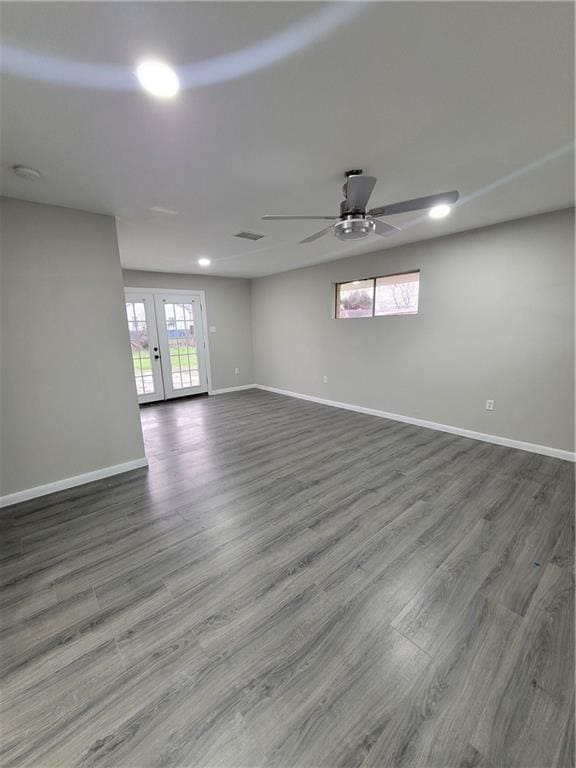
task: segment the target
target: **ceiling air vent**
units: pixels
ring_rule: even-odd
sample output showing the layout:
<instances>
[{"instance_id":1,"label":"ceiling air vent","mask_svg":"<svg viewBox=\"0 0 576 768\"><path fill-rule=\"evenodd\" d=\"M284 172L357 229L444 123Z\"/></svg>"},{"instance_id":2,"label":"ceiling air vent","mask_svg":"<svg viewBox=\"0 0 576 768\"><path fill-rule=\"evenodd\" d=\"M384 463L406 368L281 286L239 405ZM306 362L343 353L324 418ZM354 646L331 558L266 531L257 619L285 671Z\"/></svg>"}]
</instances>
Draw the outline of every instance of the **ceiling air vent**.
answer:
<instances>
[{"instance_id":1,"label":"ceiling air vent","mask_svg":"<svg viewBox=\"0 0 576 768\"><path fill-rule=\"evenodd\" d=\"M266 236L258 233L251 232L247 232L243 231L233 236L244 239L256 241L261 239Z\"/></svg>"}]
</instances>

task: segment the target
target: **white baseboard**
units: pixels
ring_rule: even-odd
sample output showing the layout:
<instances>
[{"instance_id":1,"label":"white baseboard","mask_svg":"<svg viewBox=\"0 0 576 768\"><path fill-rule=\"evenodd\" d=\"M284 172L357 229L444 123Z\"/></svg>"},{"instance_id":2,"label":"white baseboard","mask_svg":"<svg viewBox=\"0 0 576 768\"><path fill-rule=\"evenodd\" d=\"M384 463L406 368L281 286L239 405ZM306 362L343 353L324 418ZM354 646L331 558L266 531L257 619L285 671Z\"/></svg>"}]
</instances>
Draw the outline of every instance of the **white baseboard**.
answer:
<instances>
[{"instance_id":1,"label":"white baseboard","mask_svg":"<svg viewBox=\"0 0 576 768\"><path fill-rule=\"evenodd\" d=\"M483 433L463 428L441 424L421 419L350 404L321 398L263 385L255 384L255 388L286 396L305 400L320 404L402 422L425 428L457 435L477 440L548 456L572 462L576 462L576 453L561 449L531 443L500 436Z\"/></svg>"},{"instance_id":2,"label":"white baseboard","mask_svg":"<svg viewBox=\"0 0 576 768\"><path fill-rule=\"evenodd\" d=\"M148 465L148 460L144 457L138 459L93 471L54 482L6 495L0 497L0 508L64 490L115 475L139 468L144 467Z\"/></svg>"},{"instance_id":3,"label":"white baseboard","mask_svg":"<svg viewBox=\"0 0 576 768\"><path fill-rule=\"evenodd\" d=\"M526 451L556 458L576 463L576 453L561 449L479 432L463 428L451 426L416 418L351 404L334 401L265 385L253 384L214 390L210 394L215 395L244 390L253 388L329 406L406 423L425 428ZM104 468L0 497L0 508L15 504L129 471L147 466L149 461L143 457L138 459Z\"/></svg>"},{"instance_id":4,"label":"white baseboard","mask_svg":"<svg viewBox=\"0 0 576 768\"><path fill-rule=\"evenodd\" d=\"M253 384L249 384L245 385L241 385L232 387L212 390L208 393L211 395L217 395L246 390L255 388L257 386Z\"/></svg>"}]
</instances>

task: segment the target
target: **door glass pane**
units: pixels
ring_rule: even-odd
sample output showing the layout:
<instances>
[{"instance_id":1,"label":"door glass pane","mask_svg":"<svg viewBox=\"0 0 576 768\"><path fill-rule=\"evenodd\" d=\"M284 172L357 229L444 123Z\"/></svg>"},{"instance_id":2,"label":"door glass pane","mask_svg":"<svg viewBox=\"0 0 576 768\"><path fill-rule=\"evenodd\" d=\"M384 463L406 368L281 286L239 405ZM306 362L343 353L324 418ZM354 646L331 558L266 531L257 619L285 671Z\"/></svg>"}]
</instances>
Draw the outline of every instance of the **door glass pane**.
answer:
<instances>
[{"instance_id":1,"label":"door glass pane","mask_svg":"<svg viewBox=\"0 0 576 768\"><path fill-rule=\"evenodd\" d=\"M195 333L192 302L187 303L165 302L164 306L166 329L170 354L170 363L173 389L176 390L199 386L200 382L198 363L197 345Z\"/></svg>"},{"instance_id":2,"label":"door glass pane","mask_svg":"<svg viewBox=\"0 0 576 768\"><path fill-rule=\"evenodd\" d=\"M138 395L151 394L155 392L152 370L152 365L149 344L148 329L146 320L145 305L143 301L126 301L126 307L134 373Z\"/></svg>"}]
</instances>

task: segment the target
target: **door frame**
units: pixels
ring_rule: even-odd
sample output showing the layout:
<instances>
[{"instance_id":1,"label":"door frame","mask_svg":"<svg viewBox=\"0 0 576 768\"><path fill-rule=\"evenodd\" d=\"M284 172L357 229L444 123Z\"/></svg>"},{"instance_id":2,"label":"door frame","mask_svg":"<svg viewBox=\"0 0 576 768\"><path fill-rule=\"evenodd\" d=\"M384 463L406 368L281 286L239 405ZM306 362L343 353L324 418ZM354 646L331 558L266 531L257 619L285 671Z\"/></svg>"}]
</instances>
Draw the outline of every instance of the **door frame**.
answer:
<instances>
[{"instance_id":1,"label":"door frame","mask_svg":"<svg viewBox=\"0 0 576 768\"><path fill-rule=\"evenodd\" d=\"M198 300L200 305L205 353L205 359L207 386L207 392L209 396L213 394L209 337L209 329L207 312L205 295L205 291L200 289L194 289L154 288L139 286L124 286L124 292L140 292L155 295L171 295L189 296Z\"/></svg>"}]
</instances>

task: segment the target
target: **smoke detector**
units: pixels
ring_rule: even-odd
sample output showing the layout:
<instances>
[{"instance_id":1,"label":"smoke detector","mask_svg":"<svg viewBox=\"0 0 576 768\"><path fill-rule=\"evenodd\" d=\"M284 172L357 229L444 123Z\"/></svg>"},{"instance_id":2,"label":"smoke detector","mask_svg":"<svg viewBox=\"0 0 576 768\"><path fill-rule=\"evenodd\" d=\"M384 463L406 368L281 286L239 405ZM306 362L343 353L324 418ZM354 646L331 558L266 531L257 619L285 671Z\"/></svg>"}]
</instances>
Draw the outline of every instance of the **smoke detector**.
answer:
<instances>
[{"instance_id":1,"label":"smoke detector","mask_svg":"<svg viewBox=\"0 0 576 768\"><path fill-rule=\"evenodd\" d=\"M18 176L27 180L35 181L41 178L41 174L38 170L22 165L14 165L12 168L13 172Z\"/></svg>"}]
</instances>

